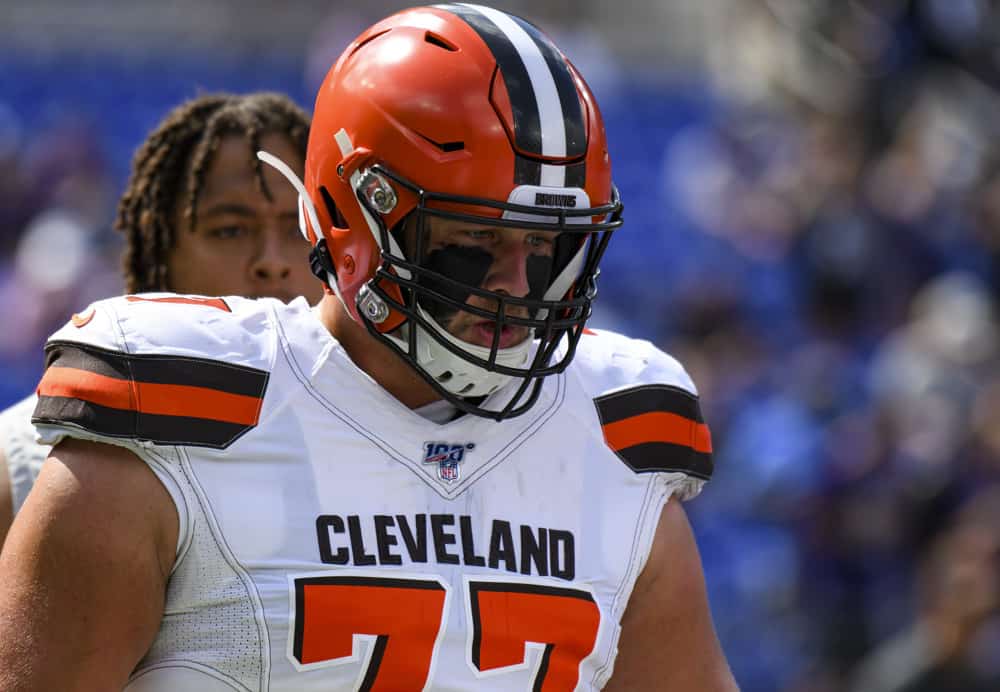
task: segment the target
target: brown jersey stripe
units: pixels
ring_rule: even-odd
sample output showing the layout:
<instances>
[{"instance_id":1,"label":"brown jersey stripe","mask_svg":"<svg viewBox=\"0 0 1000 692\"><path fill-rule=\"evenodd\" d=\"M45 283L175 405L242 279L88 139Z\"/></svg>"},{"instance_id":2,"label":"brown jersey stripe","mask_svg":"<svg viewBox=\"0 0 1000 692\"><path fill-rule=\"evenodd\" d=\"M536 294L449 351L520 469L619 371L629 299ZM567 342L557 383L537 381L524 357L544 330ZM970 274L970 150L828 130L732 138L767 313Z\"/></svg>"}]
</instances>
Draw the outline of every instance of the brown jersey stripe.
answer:
<instances>
[{"instance_id":1,"label":"brown jersey stripe","mask_svg":"<svg viewBox=\"0 0 1000 692\"><path fill-rule=\"evenodd\" d=\"M663 384L642 385L600 396L594 400L605 440L609 448L634 472L681 472L706 480L711 477L713 469L711 436L708 426L704 424L697 396L681 388Z\"/></svg>"},{"instance_id":2,"label":"brown jersey stripe","mask_svg":"<svg viewBox=\"0 0 1000 692\"><path fill-rule=\"evenodd\" d=\"M71 425L103 436L152 442L156 444L194 446L224 449L254 426L198 418L156 415L126 409L110 408L80 399L40 395L31 421L38 424L50 424Z\"/></svg>"},{"instance_id":3,"label":"brown jersey stripe","mask_svg":"<svg viewBox=\"0 0 1000 692\"><path fill-rule=\"evenodd\" d=\"M55 365L87 371L104 376L126 380L130 378L130 365L126 354L98 349L70 342L50 342L46 347L46 366L51 367Z\"/></svg>"},{"instance_id":4,"label":"brown jersey stripe","mask_svg":"<svg viewBox=\"0 0 1000 692\"><path fill-rule=\"evenodd\" d=\"M109 377L145 383L205 388L236 395L258 398L262 397L267 385L268 373L251 367L230 364L210 359L171 355L149 354L129 354L78 343L65 341L55 341L46 345L47 367L59 366L84 370Z\"/></svg>"},{"instance_id":5,"label":"brown jersey stripe","mask_svg":"<svg viewBox=\"0 0 1000 692\"><path fill-rule=\"evenodd\" d=\"M178 385L169 385L121 380L74 368L52 366L47 369L38 387L38 395L80 399L109 408L131 410L146 414L189 417L253 426L258 422L261 398L230 394L207 388Z\"/></svg>"},{"instance_id":6,"label":"brown jersey stripe","mask_svg":"<svg viewBox=\"0 0 1000 692\"><path fill-rule=\"evenodd\" d=\"M662 472L681 472L708 481L713 474L713 462L711 454L697 452L688 446L659 442L650 442L616 450L616 454L635 473Z\"/></svg>"},{"instance_id":7,"label":"brown jersey stripe","mask_svg":"<svg viewBox=\"0 0 1000 692\"><path fill-rule=\"evenodd\" d=\"M651 412L634 416L602 426L605 439L609 446L616 452L626 448L645 443L660 442L689 447L699 453L708 454L712 452L710 433L706 425L673 413L661 412Z\"/></svg>"},{"instance_id":8,"label":"brown jersey stripe","mask_svg":"<svg viewBox=\"0 0 1000 692\"><path fill-rule=\"evenodd\" d=\"M674 386L659 384L655 385L643 385L597 397L594 401L603 425L647 413L658 411L672 413L692 420L698 423L704 423L697 396L685 390Z\"/></svg>"}]
</instances>

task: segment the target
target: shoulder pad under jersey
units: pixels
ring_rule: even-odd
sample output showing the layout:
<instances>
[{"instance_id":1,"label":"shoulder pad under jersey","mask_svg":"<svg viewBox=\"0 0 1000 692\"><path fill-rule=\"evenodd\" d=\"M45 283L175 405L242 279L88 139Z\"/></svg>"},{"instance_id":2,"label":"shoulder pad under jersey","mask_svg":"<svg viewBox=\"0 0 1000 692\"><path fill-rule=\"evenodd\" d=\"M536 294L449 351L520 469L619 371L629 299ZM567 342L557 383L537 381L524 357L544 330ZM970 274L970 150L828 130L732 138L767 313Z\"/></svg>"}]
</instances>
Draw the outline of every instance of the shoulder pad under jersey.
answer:
<instances>
[{"instance_id":1,"label":"shoulder pad under jersey","mask_svg":"<svg viewBox=\"0 0 1000 692\"><path fill-rule=\"evenodd\" d=\"M689 375L677 360L647 341L629 338L610 331L589 329L581 338L571 368L577 375L592 400L601 424L605 441L623 462L637 473L656 472L681 472L695 479L708 480L713 472L711 436L702 416L697 390Z\"/></svg>"},{"instance_id":2,"label":"shoulder pad under jersey","mask_svg":"<svg viewBox=\"0 0 1000 692\"><path fill-rule=\"evenodd\" d=\"M46 369L38 387L39 401L32 420L36 425L83 431L88 438L100 437L163 445L184 445L224 448L257 424L276 351L276 338L267 302L230 297L212 298L159 293L128 296L98 301L74 317L46 343Z\"/></svg>"}]
</instances>

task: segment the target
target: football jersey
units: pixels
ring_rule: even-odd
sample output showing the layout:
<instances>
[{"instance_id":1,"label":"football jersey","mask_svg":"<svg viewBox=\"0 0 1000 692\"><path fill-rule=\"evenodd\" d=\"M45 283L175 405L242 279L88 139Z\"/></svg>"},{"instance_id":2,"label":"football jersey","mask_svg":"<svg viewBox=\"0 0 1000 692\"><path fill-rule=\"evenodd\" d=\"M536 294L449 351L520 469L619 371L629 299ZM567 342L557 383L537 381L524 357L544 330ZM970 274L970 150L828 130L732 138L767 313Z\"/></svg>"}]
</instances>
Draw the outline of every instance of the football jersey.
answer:
<instances>
[{"instance_id":1,"label":"football jersey","mask_svg":"<svg viewBox=\"0 0 1000 692\"><path fill-rule=\"evenodd\" d=\"M32 395L4 410L0 415L0 446L4 454L10 481L11 496L14 515L18 512L33 485L50 450L49 446L39 444L36 440L36 431L30 420L37 402L36 396Z\"/></svg>"},{"instance_id":2,"label":"football jersey","mask_svg":"<svg viewBox=\"0 0 1000 692\"><path fill-rule=\"evenodd\" d=\"M574 362L564 373L547 378L538 401L527 414L500 422L467 415L438 425L400 404L354 364L304 301L217 299L151 294L99 302L51 337L34 420L47 443L68 435L123 445L135 452L163 482L177 507L181 530L159 633L126 687L131 692L243 690L281 692L348 690L589 690L601 688L613 671L622 614L647 557L663 504L672 496L691 498L711 474L711 446L692 383L678 363L649 344L602 331L582 336ZM511 396L513 383L493 396Z\"/></svg>"}]
</instances>

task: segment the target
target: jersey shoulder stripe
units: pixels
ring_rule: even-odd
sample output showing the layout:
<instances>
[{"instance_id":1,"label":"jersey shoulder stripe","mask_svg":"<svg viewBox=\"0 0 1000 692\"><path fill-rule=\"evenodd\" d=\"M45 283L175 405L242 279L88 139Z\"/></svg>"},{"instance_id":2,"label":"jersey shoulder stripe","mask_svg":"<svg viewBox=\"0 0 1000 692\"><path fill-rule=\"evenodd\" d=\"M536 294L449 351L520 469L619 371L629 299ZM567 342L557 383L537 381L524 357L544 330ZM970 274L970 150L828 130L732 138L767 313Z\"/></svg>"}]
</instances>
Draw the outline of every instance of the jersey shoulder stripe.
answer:
<instances>
[{"instance_id":1,"label":"jersey shoulder stripe","mask_svg":"<svg viewBox=\"0 0 1000 692\"><path fill-rule=\"evenodd\" d=\"M52 341L46 346L47 368L38 387L39 401L32 421L41 424L69 424L102 435L148 441L155 444L184 445L224 448L257 425L268 380L268 372L250 367L190 356L124 353L77 342Z\"/></svg>"},{"instance_id":2,"label":"jersey shoulder stripe","mask_svg":"<svg viewBox=\"0 0 1000 692\"><path fill-rule=\"evenodd\" d=\"M713 471L711 435L703 420L697 396L678 387L660 384L648 384L628 388L600 396L594 399L606 443L627 466L637 473L650 472L681 472L706 480L710 479Z\"/></svg>"},{"instance_id":3,"label":"jersey shoulder stripe","mask_svg":"<svg viewBox=\"0 0 1000 692\"><path fill-rule=\"evenodd\" d=\"M170 295L157 297L153 297L138 295L126 295L125 300L130 303L142 302L203 306L212 307L227 312L232 312L231 308L224 298L213 298L200 296Z\"/></svg>"}]
</instances>

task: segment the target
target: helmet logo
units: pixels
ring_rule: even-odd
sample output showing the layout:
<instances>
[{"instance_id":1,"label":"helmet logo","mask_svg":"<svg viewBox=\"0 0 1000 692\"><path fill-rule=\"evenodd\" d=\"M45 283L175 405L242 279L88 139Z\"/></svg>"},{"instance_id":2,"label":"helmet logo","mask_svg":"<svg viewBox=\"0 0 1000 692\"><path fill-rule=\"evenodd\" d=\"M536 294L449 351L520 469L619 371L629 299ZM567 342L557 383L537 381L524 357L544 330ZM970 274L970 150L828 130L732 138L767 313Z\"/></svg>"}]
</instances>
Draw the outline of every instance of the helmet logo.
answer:
<instances>
[{"instance_id":1,"label":"helmet logo","mask_svg":"<svg viewBox=\"0 0 1000 692\"><path fill-rule=\"evenodd\" d=\"M460 474L459 464L463 461L465 452L476 448L474 443L455 444L444 442L425 442L423 464L438 464L438 478L450 483L459 480Z\"/></svg>"},{"instance_id":2,"label":"helmet logo","mask_svg":"<svg viewBox=\"0 0 1000 692\"><path fill-rule=\"evenodd\" d=\"M577 201L576 196L572 195L539 192L535 192L535 206L543 206L573 208L577 207Z\"/></svg>"}]
</instances>

